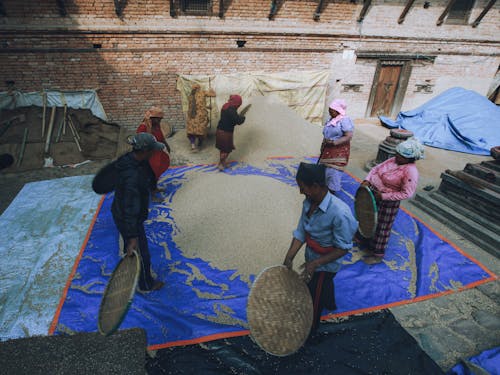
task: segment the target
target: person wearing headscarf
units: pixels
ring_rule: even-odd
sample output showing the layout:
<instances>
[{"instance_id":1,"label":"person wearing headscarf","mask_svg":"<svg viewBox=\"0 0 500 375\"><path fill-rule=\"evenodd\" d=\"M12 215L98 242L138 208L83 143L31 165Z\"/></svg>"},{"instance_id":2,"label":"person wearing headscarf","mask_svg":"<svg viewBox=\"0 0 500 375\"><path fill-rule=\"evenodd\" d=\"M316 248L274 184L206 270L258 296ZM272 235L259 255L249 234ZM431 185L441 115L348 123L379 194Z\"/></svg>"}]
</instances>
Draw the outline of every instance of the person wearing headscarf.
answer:
<instances>
[{"instance_id":1,"label":"person wearing headscarf","mask_svg":"<svg viewBox=\"0 0 500 375\"><path fill-rule=\"evenodd\" d=\"M346 116L346 104L344 100L340 99L336 99L331 102L329 106L329 113L331 117L325 124L323 130L323 134L324 138L321 147L319 162L327 167L326 172L326 183L331 193L334 194L341 190L341 181L343 172L348 163L350 152L350 143L353 136L354 126L350 118Z\"/></svg>"},{"instance_id":2,"label":"person wearing headscarf","mask_svg":"<svg viewBox=\"0 0 500 375\"><path fill-rule=\"evenodd\" d=\"M235 149L233 141L233 135L235 126L244 123L245 117L238 114L237 110L242 104L242 98L238 95L230 95L229 100L222 106L220 118L217 128L216 135L216 147L220 152L220 160L217 168L221 171L228 167L227 160L230 153Z\"/></svg>"},{"instance_id":3,"label":"person wearing headscarf","mask_svg":"<svg viewBox=\"0 0 500 375\"><path fill-rule=\"evenodd\" d=\"M424 158L424 146L414 137L398 144L395 149L396 152L395 156L379 164L372 168L361 185L367 186L373 191L377 204L378 213L377 216L378 220L376 230L368 245L369 256L365 257L363 261L368 264L373 264L380 263L384 257L394 221L399 210L400 202L405 199L411 198L415 194L419 178L419 174L415 161Z\"/></svg>"},{"instance_id":4,"label":"person wearing headscarf","mask_svg":"<svg viewBox=\"0 0 500 375\"><path fill-rule=\"evenodd\" d=\"M151 190L156 186L155 178L148 162L155 152L162 150L166 147L164 143L158 142L152 134L141 132L129 138L128 143L132 146L132 150L118 158L115 165L117 176L114 189L115 191L111 208L112 217L119 232L124 241L123 250L125 256L133 256L135 250L140 257L141 267L139 281L139 289L144 292L158 290L163 287L164 283L154 279L151 270L151 263L147 237L145 232L144 223L148 217Z\"/></svg>"},{"instance_id":5,"label":"person wearing headscarf","mask_svg":"<svg viewBox=\"0 0 500 375\"><path fill-rule=\"evenodd\" d=\"M207 134L208 128L209 120L206 102L206 97L216 97L215 92L212 90L204 91L199 84L193 84L189 98L186 129L187 135L193 151L197 151L202 145L203 141Z\"/></svg>"},{"instance_id":6,"label":"person wearing headscarf","mask_svg":"<svg viewBox=\"0 0 500 375\"><path fill-rule=\"evenodd\" d=\"M293 238L283 264L292 270L293 260L305 242L305 262L302 266L303 270L301 276L308 285L313 301L314 310L313 331L318 327L323 307L332 310L336 310L333 279L340 268L342 259L353 246L352 239L358 227L358 223L347 204L329 192L325 179L325 166L321 164L300 163L296 177L297 184L301 194L305 195L302 211L297 227L293 233Z\"/></svg>"},{"instance_id":7,"label":"person wearing headscarf","mask_svg":"<svg viewBox=\"0 0 500 375\"><path fill-rule=\"evenodd\" d=\"M164 150L155 150L149 161L149 163L155 175L157 182L160 177L170 166L170 147L167 142L166 139L168 135L168 125L164 124L161 122L164 116L163 111L157 107L152 107L146 111L142 122L137 129L135 133L150 133L155 137L157 141L165 145Z\"/></svg>"}]
</instances>

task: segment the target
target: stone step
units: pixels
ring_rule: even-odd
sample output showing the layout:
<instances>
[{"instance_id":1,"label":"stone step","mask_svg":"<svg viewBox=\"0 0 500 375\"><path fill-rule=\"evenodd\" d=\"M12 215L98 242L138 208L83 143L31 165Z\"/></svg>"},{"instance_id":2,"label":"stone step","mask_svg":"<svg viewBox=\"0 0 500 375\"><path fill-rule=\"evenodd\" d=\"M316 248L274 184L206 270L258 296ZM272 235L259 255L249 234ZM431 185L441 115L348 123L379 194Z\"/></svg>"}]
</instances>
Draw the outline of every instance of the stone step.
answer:
<instances>
[{"instance_id":1,"label":"stone step","mask_svg":"<svg viewBox=\"0 0 500 375\"><path fill-rule=\"evenodd\" d=\"M452 171L448 170L444 172L455 177L474 188L481 189L491 190L496 192L500 195L500 187L492 183L477 177L465 171Z\"/></svg>"},{"instance_id":2,"label":"stone step","mask_svg":"<svg viewBox=\"0 0 500 375\"><path fill-rule=\"evenodd\" d=\"M421 194L420 199L426 199L431 200L433 204L436 202L446 207L453 212L455 212L475 222L494 233L497 233L500 240L500 214L499 216L499 220L496 220L490 216L486 216L481 213L474 210L474 207L470 207L464 204L464 202L459 200L454 200L452 196L447 196L439 191L427 194Z\"/></svg>"},{"instance_id":3,"label":"stone step","mask_svg":"<svg viewBox=\"0 0 500 375\"><path fill-rule=\"evenodd\" d=\"M488 188L484 185L486 182L471 176L465 182L462 175L458 174L461 178L457 178L457 172L447 171L441 174L441 183L438 191L446 192L451 191L459 195L469 198L473 201L473 204L483 203L489 206L489 210L493 209L500 210L500 193Z\"/></svg>"},{"instance_id":4,"label":"stone step","mask_svg":"<svg viewBox=\"0 0 500 375\"><path fill-rule=\"evenodd\" d=\"M493 160L489 160L487 161L483 161L479 164L491 170L493 170L497 172L500 172L500 162Z\"/></svg>"},{"instance_id":5,"label":"stone step","mask_svg":"<svg viewBox=\"0 0 500 375\"><path fill-rule=\"evenodd\" d=\"M447 227L469 240L496 257L500 259L500 236L495 232L488 229L458 212L452 208L448 207L426 194L418 194L410 203L427 213L431 216L447 225Z\"/></svg>"},{"instance_id":6,"label":"stone step","mask_svg":"<svg viewBox=\"0 0 500 375\"><path fill-rule=\"evenodd\" d=\"M475 164L467 163L464 169L464 173L465 172L476 177L495 185L500 187L500 172L486 167L480 164Z\"/></svg>"}]
</instances>

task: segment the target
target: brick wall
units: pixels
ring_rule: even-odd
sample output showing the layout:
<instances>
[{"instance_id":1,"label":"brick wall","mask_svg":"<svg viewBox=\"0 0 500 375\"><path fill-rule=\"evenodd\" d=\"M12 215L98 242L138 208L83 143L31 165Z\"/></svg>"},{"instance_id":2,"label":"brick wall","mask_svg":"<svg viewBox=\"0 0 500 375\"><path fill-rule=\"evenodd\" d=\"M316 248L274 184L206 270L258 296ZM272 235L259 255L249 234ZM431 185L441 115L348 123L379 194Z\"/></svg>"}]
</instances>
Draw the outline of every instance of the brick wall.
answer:
<instances>
[{"instance_id":1,"label":"brick wall","mask_svg":"<svg viewBox=\"0 0 500 375\"><path fill-rule=\"evenodd\" d=\"M423 9L423 1L416 0L402 24L396 23L406 2L373 1L363 21L356 22L364 2L352 3L348 0L326 1L318 22L312 19L319 1L289 0L282 2L273 20L268 19L271 1L265 0L225 0L228 6L222 19L218 17L219 0L213 0L213 14L206 16L183 15L177 8L175 19L170 16L169 0L128 1L120 18L116 14L113 0L74 0L67 3L62 17L55 1L3 0L6 16L0 16L0 90L5 90L4 81L14 80L16 88L23 91L39 91L45 88L67 90L99 88L99 96L111 121L133 128L141 120L144 110L151 105L159 105L166 111L172 124L177 128L185 126L175 79L180 74L220 74L257 71L272 72L325 69L331 71L329 97L342 95L350 104L350 114L355 117L365 117L378 59L356 58L356 54L365 51L384 53L435 56L435 60L417 59L412 61L412 71L401 109L409 109L426 101L434 95L457 85L485 94L500 64L498 31L499 5L492 8L476 29L466 25L435 25L447 1L432 1L429 8ZM434 84L433 93L416 93L415 86L423 82ZM478 0L471 16L471 23L485 6L488 0ZM344 84L361 84L359 92L343 92ZM236 48L238 38L248 41L244 48Z\"/></svg>"}]
</instances>

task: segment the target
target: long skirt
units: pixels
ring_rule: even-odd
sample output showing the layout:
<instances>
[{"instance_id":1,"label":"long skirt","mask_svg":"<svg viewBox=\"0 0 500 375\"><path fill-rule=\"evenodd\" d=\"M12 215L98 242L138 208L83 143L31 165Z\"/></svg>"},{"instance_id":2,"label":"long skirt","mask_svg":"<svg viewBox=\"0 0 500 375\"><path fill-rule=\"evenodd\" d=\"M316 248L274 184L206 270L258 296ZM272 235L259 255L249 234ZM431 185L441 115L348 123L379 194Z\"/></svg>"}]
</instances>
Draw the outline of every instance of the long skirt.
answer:
<instances>
[{"instance_id":1,"label":"long skirt","mask_svg":"<svg viewBox=\"0 0 500 375\"><path fill-rule=\"evenodd\" d=\"M328 167L334 168L338 170L343 171L345 168L347 166L350 154L350 142L337 146L323 144L319 161L319 163L326 165Z\"/></svg>"},{"instance_id":2,"label":"long skirt","mask_svg":"<svg viewBox=\"0 0 500 375\"><path fill-rule=\"evenodd\" d=\"M398 212L399 211L400 201L393 201L383 200L378 202L377 201L378 215L377 214L378 221L376 230L369 247L373 252L375 256L384 256L386 247L390 236L392 227Z\"/></svg>"},{"instance_id":3,"label":"long skirt","mask_svg":"<svg viewBox=\"0 0 500 375\"><path fill-rule=\"evenodd\" d=\"M333 273L324 271L319 271L314 273L313 278L308 282L308 287L312 297L314 310L313 311L313 324L312 331L316 330L319 324L323 308L334 310L336 309L334 290L334 283L333 279L337 273Z\"/></svg>"},{"instance_id":4,"label":"long skirt","mask_svg":"<svg viewBox=\"0 0 500 375\"><path fill-rule=\"evenodd\" d=\"M232 152L235 149L233 141L233 132L227 132L223 130L217 129L216 134L216 148L223 152L228 153Z\"/></svg>"}]
</instances>

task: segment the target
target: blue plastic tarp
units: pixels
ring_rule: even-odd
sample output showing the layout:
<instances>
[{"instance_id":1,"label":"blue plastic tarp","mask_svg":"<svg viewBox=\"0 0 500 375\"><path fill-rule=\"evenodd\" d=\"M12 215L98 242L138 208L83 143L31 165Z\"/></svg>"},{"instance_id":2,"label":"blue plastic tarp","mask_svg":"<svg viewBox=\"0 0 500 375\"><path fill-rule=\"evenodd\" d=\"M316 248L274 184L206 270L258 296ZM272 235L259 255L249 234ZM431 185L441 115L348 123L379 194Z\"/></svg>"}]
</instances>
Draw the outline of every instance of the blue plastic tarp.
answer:
<instances>
[{"instance_id":1,"label":"blue plastic tarp","mask_svg":"<svg viewBox=\"0 0 500 375\"><path fill-rule=\"evenodd\" d=\"M454 366L452 369L447 372L447 375L478 375L486 373L492 375L500 375L500 346L495 348L486 350L475 356L471 357L467 360Z\"/></svg>"},{"instance_id":2,"label":"blue plastic tarp","mask_svg":"<svg viewBox=\"0 0 500 375\"><path fill-rule=\"evenodd\" d=\"M500 146L500 108L485 97L473 91L455 87L444 92L414 110L400 112L395 121L383 116L379 117L383 125L390 128L400 128L412 131L419 140L426 145L449 150L480 155L489 155L491 147Z\"/></svg>"},{"instance_id":3,"label":"blue plastic tarp","mask_svg":"<svg viewBox=\"0 0 500 375\"><path fill-rule=\"evenodd\" d=\"M136 293L130 309L120 328L142 327L147 331L148 345L153 348L181 345L246 334L248 328L246 316L247 297L254 277L244 281L235 270L218 270L207 259L187 257L173 239L176 229L175 214L170 206L173 196L189 182L189 177L194 173L206 174L219 173L214 166L191 166L167 170L161 182L161 202L151 202L150 218L145 224L149 242L153 269L159 279L167 283L160 291L147 294ZM473 286L494 279L490 271L440 237L420 221L400 210L395 223L384 262L371 267L360 261L362 251L356 246L344 257L343 266L335 279L337 309L334 314L347 315L384 308L395 304L408 303ZM98 311L104 289L111 273L119 260L118 235L110 213L112 196L108 194L103 203L80 261L60 313L55 333L97 330ZM265 170L238 163L226 172L231 175L257 175L277 180L285 184L296 186L295 177L297 164L286 166L273 161ZM353 208L353 197L360 183L345 173L343 181L343 191L338 195ZM303 257L303 249L297 258ZM294 228L290 228L290 239ZM325 315L333 313L324 310Z\"/></svg>"}]
</instances>

